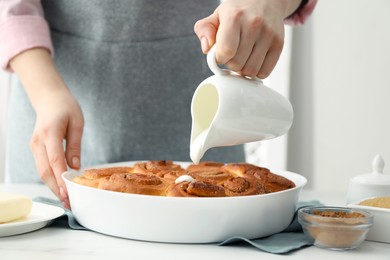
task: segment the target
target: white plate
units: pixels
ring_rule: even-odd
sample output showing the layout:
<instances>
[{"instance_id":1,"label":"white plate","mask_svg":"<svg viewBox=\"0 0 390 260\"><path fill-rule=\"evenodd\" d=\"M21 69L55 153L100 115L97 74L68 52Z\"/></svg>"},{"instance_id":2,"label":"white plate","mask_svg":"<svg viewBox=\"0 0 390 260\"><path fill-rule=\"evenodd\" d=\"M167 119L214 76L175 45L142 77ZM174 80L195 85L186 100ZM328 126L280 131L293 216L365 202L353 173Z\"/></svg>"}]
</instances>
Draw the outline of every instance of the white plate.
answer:
<instances>
[{"instance_id":1,"label":"white plate","mask_svg":"<svg viewBox=\"0 0 390 260\"><path fill-rule=\"evenodd\" d=\"M281 171L275 172L293 181L297 187L282 191L259 195L235 197L197 198L166 197L123 193L102 190L81 185L73 182L73 178L82 174L83 169L79 171L72 170L65 172L62 176L66 184L73 214L80 224L94 231L109 235L132 239L160 242L181 243L207 243L220 242L233 236L241 236L251 239L267 236L281 231L289 225L293 217L300 191L307 182L304 177L292 172ZM93 168L133 165L133 161L120 163L101 165ZM185 168L188 163L180 163Z\"/></svg>"},{"instance_id":2,"label":"white plate","mask_svg":"<svg viewBox=\"0 0 390 260\"><path fill-rule=\"evenodd\" d=\"M32 207L31 213L25 218L14 221L7 223L0 224L0 237L12 236L29 232L37 230L46 226L53 220L58 217L64 214L64 209L54 206L36 202L33 202Z\"/></svg>"}]
</instances>

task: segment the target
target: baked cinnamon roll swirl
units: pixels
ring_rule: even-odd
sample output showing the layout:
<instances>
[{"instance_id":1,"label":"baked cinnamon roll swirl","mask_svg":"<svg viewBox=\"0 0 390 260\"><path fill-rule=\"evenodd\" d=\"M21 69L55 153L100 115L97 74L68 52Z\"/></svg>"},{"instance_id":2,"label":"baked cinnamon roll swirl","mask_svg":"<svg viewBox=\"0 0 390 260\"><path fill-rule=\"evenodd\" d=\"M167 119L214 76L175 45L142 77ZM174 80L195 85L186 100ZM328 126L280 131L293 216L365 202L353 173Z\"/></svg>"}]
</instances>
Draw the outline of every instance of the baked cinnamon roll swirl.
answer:
<instances>
[{"instance_id":1,"label":"baked cinnamon roll swirl","mask_svg":"<svg viewBox=\"0 0 390 260\"><path fill-rule=\"evenodd\" d=\"M211 170L197 171L189 171L187 174L199 181L214 184L220 184L227 180L233 176L229 173L220 169L209 169Z\"/></svg>"},{"instance_id":2,"label":"baked cinnamon roll swirl","mask_svg":"<svg viewBox=\"0 0 390 260\"><path fill-rule=\"evenodd\" d=\"M227 164L209 161L190 165L185 169L171 161L149 161L136 163L133 167L116 167L93 169L88 169L83 172L83 176L75 177L73 181L80 184L101 189L120 192L138 194L165 196L192 197L212 197L235 196L245 196L276 192L296 187L294 183L286 178L272 173L269 169L246 163L231 163ZM178 178L181 178L178 183L174 183Z\"/></svg>"},{"instance_id":3,"label":"baked cinnamon roll swirl","mask_svg":"<svg viewBox=\"0 0 390 260\"><path fill-rule=\"evenodd\" d=\"M224 181L221 185L225 190L226 195L229 196L242 196L257 195L266 193L264 188L256 179L252 177L248 178L240 177L233 177Z\"/></svg>"},{"instance_id":4,"label":"baked cinnamon roll swirl","mask_svg":"<svg viewBox=\"0 0 390 260\"><path fill-rule=\"evenodd\" d=\"M161 161L152 161L136 163L134 166L134 172L142 173L147 174L154 174L159 177L164 179L170 183L174 182L178 177L184 174L186 174L186 170L181 167L180 165L176 164L171 161L159 160Z\"/></svg>"},{"instance_id":5,"label":"baked cinnamon roll swirl","mask_svg":"<svg viewBox=\"0 0 390 260\"><path fill-rule=\"evenodd\" d=\"M295 185L293 182L282 176L272 173L269 169L261 167L246 163L231 163L223 167L226 171L232 172L238 175L238 176L247 177L251 176L255 178L260 184L264 186L265 193L270 193L284 190L289 189L295 187Z\"/></svg>"},{"instance_id":6,"label":"baked cinnamon roll swirl","mask_svg":"<svg viewBox=\"0 0 390 260\"><path fill-rule=\"evenodd\" d=\"M269 193L276 192L288 189L293 188L295 187L295 183L282 176L274 174L270 172L266 172L262 171L264 172L258 172L253 175L265 188L266 193Z\"/></svg>"},{"instance_id":7,"label":"baked cinnamon roll swirl","mask_svg":"<svg viewBox=\"0 0 390 260\"><path fill-rule=\"evenodd\" d=\"M168 187L168 183L162 179L152 174L132 173L130 174L114 174L109 177L102 179L99 183L98 189L101 189L119 192L148 195L165 196L166 191Z\"/></svg>"},{"instance_id":8,"label":"baked cinnamon roll swirl","mask_svg":"<svg viewBox=\"0 0 390 260\"><path fill-rule=\"evenodd\" d=\"M180 197L222 197L226 196L225 190L221 187L210 183L201 182L199 181L191 182L186 181L182 182L176 183L171 184L167 191L167 196Z\"/></svg>"},{"instance_id":9,"label":"baked cinnamon roll swirl","mask_svg":"<svg viewBox=\"0 0 390 260\"><path fill-rule=\"evenodd\" d=\"M224 163L217 162L211 161L206 161L196 164L190 164L187 168L187 169L189 172L194 171L206 171L210 170L219 169L223 166L224 166Z\"/></svg>"},{"instance_id":10,"label":"baked cinnamon roll swirl","mask_svg":"<svg viewBox=\"0 0 390 260\"><path fill-rule=\"evenodd\" d=\"M162 171L185 171L180 165L176 164L171 161L162 160L156 161L158 160L154 160L150 161L144 162L139 162L135 164L134 165L134 172L148 174L152 173L154 174L158 173Z\"/></svg>"},{"instance_id":11,"label":"baked cinnamon roll swirl","mask_svg":"<svg viewBox=\"0 0 390 260\"><path fill-rule=\"evenodd\" d=\"M199 181L206 182L214 184L219 184L233 176L229 173L223 170L222 167L225 164L217 162L208 161L206 162L202 162L198 164L193 164L188 166L187 169L188 173L187 174Z\"/></svg>"},{"instance_id":12,"label":"baked cinnamon roll swirl","mask_svg":"<svg viewBox=\"0 0 390 260\"><path fill-rule=\"evenodd\" d=\"M108 177L114 174L123 173L132 173L134 168L130 167L109 167L111 168L88 169L84 170L82 176L78 176L73 179L73 181L79 184L92 187L97 188L101 179L107 177Z\"/></svg>"},{"instance_id":13,"label":"baked cinnamon roll swirl","mask_svg":"<svg viewBox=\"0 0 390 260\"><path fill-rule=\"evenodd\" d=\"M176 171L172 170L164 170L157 172L155 175L161 178L162 178L169 183L173 183L177 178L187 173L186 172L185 170Z\"/></svg>"}]
</instances>

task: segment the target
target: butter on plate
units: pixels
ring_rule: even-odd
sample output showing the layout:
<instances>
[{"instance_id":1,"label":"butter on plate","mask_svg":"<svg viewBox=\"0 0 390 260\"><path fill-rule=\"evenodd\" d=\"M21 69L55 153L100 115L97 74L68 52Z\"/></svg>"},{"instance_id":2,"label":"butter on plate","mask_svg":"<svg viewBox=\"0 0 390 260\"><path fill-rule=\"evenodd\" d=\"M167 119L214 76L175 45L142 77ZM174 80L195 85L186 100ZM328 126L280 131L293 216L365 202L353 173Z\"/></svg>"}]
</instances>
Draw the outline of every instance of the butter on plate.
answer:
<instances>
[{"instance_id":1,"label":"butter on plate","mask_svg":"<svg viewBox=\"0 0 390 260\"><path fill-rule=\"evenodd\" d=\"M0 225L3 223L9 222L15 220L28 216L31 211L32 207L32 201L30 198L23 196L19 195L0 192Z\"/></svg>"}]
</instances>

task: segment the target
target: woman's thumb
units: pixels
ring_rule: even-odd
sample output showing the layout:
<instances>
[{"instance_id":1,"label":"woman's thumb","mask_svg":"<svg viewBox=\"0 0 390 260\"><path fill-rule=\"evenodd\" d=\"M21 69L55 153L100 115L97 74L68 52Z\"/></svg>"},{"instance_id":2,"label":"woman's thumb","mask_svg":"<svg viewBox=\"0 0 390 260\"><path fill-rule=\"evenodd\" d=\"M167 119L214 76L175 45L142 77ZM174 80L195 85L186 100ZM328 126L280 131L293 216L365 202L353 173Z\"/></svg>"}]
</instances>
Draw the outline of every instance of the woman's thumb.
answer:
<instances>
[{"instance_id":1,"label":"woman's thumb","mask_svg":"<svg viewBox=\"0 0 390 260\"><path fill-rule=\"evenodd\" d=\"M206 54L213 45L214 45L216 37L217 30L219 26L219 21L218 17L215 13L207 17L196 22L194 26L194 30L200 40L202 52Z\"/></svg>"}]
</instances>

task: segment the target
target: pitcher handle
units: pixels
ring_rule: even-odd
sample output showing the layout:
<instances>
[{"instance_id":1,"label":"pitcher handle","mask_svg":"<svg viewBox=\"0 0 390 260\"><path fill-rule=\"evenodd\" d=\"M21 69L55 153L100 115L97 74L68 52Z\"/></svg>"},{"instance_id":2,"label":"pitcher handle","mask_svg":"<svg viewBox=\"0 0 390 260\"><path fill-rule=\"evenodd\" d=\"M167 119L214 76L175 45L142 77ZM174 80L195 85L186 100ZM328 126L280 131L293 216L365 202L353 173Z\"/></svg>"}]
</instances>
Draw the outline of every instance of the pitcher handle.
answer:
<instances>
[{"instance_id":1,"label":"pitcher handle","mask_svg":"<svg viewBox=\"0 0 390 260\"><path fill-rule=\"evenodd\" d=\"M222 69L218 66L218 65L216 61L216 42L211 48L208 53L207 56L207 62L208 66L212 72L216 75L224 75L229 74L233 74L236 73L230 70ZM245 78L250 80L257 81L262 84L263 84L262 80L255 76L256 77L242 76Z\"/></svg>"},{"instance_id":2,"label":"pitcher handle","mask_svg":"<svg viewBox=\"0 0 390 260\"><path fill-rule=\"evenodd\" d=\"M208 66L212 72L216 75L221 75L226 74L226 71L225 71L219 67L216 61L216 42L211 48L208 53L207 56L207 62Z\"/></svg>"}]
</instances>

